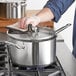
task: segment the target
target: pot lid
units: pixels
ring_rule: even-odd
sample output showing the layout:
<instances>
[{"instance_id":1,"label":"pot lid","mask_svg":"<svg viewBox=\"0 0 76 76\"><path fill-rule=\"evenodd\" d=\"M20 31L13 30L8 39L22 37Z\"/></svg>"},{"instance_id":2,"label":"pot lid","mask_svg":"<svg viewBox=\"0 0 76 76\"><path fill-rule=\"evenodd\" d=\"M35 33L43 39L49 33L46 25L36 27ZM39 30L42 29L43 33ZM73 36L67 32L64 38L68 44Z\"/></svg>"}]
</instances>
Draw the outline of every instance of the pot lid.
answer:
<instances>
[{"instance_id":1,"label":"pot lid","mask_svg":"<svg viewBox=\"0 0 76 76\"><path fill-rule=\"evenodd\" d=\"M55 33L53 29L48 27L34 27L36 28L32 28L32 31L28 31L22 32L13 30L11 33L9 30L7 34L11 37L18 40L25 41L42 41L52 39L54 37L56 37Z\"/></svg>"}]
</instances>

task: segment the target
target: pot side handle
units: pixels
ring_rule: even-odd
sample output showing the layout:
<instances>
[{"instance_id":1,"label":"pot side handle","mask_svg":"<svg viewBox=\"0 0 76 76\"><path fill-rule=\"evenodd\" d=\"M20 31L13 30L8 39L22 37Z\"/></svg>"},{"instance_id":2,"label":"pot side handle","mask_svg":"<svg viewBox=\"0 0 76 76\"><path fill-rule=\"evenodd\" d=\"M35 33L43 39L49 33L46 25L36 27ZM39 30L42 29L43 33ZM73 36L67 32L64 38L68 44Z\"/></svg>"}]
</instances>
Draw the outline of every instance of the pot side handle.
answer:
<instances>
[{"instance_id":1,"label":"pot side handle","mask_svg":"<svg viewBox=\"0 0 76 76\"><path fill-rule=\"evenodd\" d=\"M11 45L17 48L18 49L25 49L25 46L21 46L17 44L11 43L13 42L5 41L5 44L9 45L10 47Z\"/></svg>"}]
</instances>

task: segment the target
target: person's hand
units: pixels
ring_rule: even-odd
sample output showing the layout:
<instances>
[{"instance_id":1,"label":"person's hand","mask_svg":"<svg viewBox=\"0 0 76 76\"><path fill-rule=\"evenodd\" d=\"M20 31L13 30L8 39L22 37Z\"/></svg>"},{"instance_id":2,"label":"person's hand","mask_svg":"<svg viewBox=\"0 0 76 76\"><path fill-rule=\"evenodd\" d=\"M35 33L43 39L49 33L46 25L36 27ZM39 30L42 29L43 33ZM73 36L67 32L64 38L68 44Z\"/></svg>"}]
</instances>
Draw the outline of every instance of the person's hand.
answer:
<instances>
[{"instance_id":1,"label":"person's hand","mask_svg":"<svg viewBox=\"0 0 76 76\"><path fill-rule=\"evenodd\" d=\"M23 29L27 27L25 23L27 18L25 17L23 18L21 18L19 22L19 27Z\"/></svg>"},{"instance_id":2,"label":"person's hand","mask_svg":"<svg viewBox=\"0 0 76 76\"><path fill-rule=\"evenodd\" d=\"M20 20L20 28L25 28L29 25L27 24L32 24L32 26L37 26L40 22L40 18L36 16L31 16L33 17L25 18L25 17Z\"/></svg>"}]
</instances>

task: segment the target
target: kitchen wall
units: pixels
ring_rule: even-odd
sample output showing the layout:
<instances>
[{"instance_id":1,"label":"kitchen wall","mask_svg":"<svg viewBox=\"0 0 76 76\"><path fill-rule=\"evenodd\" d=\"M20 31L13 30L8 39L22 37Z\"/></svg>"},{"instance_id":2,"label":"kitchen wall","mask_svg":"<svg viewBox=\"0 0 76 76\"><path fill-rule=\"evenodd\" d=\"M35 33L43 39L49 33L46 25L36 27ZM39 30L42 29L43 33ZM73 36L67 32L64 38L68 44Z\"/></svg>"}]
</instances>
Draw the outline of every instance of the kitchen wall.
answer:
<instances>
[{"instance_id":1,"label":"kitchen wall","mask_svg":"<svg viewBox=\"0 0 76 76\"><path fill-rule=\"evenodd\" d=\"M27 5L26 9L29 10L33 10L31 9L35 10L39 10L42 9L45 4L48 0L26 0Z\"/></svg>"},{"instance_id":2,"label":"kitchen wall","mask_svg":"<svg viewBox=\"0 0 76 76\"><path fill-rule=\"evenodd\" d=\"M71 23L73 25L62 32L60 33L65 42L72 53L72 32L73 28L72 30L73 26L74 13L75 7L75 3L73 3L69 8L63 15L58 22L59 23L55 23L55 30L61 27L62 26L66 25L67 23ZM38 10L42 9L45 4L48 0L28 0L26 1L27 5L26 10Z\"/></svg>"}]
</instances>

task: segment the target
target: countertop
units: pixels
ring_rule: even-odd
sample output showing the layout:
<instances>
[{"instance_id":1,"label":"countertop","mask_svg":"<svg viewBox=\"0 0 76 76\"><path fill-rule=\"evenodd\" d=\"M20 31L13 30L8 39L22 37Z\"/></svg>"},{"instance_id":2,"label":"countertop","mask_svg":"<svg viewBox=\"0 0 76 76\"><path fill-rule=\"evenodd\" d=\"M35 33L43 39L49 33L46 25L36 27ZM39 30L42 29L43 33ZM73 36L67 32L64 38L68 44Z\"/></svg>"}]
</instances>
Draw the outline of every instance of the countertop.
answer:
<instances>
[{"instance_id":1,"label":"countertop","mask_svg":"<svg viewBox=\"0 0 76 76\"><path fill-rule=\"evenodd\" d=\"M56 48L58 49L56 50L57 56L66 74L66 76L76 76L76 60L73 56L69 49L63 41L63 39L59 38L57 38L57 44L56 42L57 46ZM7 35L4 33L0 33L0 41L6 41L7 39Z\"/></svg>"},{"instance_id":2,"label":"countertop","mask_svg":"<svg viewBox=\"0 0 76 76\"><path fill-rule=\"evenodd\" d=\"M57 56L66 74L66 76L76 76L76 59L75 59L70 51L64 42L57 42Z\"/></svg>"}]
</instances>

